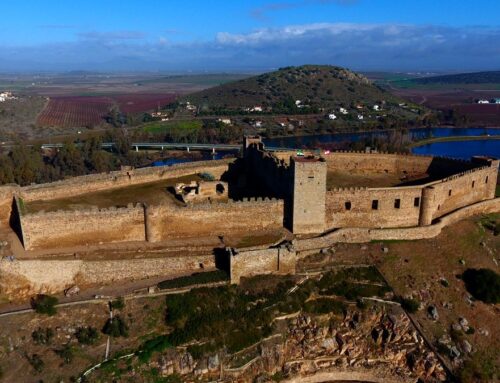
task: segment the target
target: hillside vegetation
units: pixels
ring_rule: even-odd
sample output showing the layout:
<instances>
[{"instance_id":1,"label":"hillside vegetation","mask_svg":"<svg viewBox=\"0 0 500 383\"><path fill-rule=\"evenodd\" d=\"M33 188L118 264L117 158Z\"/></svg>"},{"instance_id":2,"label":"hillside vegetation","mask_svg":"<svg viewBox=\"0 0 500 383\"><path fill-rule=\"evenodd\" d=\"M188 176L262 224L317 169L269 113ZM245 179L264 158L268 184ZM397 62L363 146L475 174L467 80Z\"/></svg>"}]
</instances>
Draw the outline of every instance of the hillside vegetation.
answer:
<instances>
[{"instance_id":1,"label":"hillside vegetation","mask_svg":"<svg viewBox=\"0 0 500 383\"><path fill-rule=\"evenodd\" d=\"M221 113L234 111L243 112L253 112L256 105L263 108L256 112L279 114L303 114L324 112L337 107L353 109L359 106L371 108L375 105L383 105L387 107L399 109L402 114L415 115L415 112L400 107L405 101L385 91L372 83L365 77L344 68L331 66L305 65L306 66L282 68L276 71L225 84L186 96L183 100L196 105L200 113Z\"/></svg>"},{"instance_id":2,"label":"hillside vegetation","mask_svg":"<svg viewBox=\"0 0 500 383\"><path fill-rule=\"evenodd\" d=\"M484 72L464 73L458 74L446 75L427 77L409 80L407 80L419 84L481 84L496 83L500 83L500 71L488 71Z\"/></svg>"}]
</instances>

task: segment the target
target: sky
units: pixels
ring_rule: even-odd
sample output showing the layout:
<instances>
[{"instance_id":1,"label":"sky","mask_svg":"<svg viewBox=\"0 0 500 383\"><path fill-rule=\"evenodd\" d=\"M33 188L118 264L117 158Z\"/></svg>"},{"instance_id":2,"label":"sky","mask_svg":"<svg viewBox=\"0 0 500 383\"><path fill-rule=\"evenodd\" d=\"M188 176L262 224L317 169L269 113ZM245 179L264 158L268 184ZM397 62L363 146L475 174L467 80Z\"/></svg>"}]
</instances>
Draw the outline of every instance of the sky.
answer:
<instances>
[{"instance_id":1,"label":"sky","mask_svg":"<svg viewBox=\"0 0 500 383\"><path fill-rule=\"evenodd\" d=\"M308 64L332 64L367 71L457 71L500 70L500 0L280 0L274 1L210 0L0 0L0 71L51 71L90 70L94 71L245 72L271 70L282 66Z\"/></svg>"}]
</instances>

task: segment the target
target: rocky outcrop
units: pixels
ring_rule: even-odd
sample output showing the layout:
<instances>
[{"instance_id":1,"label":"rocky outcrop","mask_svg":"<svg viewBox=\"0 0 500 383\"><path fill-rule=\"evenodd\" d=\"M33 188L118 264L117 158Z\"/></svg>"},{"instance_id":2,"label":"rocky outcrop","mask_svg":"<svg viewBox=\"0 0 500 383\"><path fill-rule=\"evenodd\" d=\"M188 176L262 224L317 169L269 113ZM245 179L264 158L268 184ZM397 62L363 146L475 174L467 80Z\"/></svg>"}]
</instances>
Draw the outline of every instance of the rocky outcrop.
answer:
<instances>
[{"instance_id":1,"label":"rocky outcrop","mask_svg":"<svg viewBox=\"0 0 500 383\"><path fill-rule=\"evenodd\" d=\"M221 379L226 382L271 382L274 374L278 373L289 382L310 381L309 382L343 379L356 379L377 382L414 382L420 379L426 382L438 382L446 380L446 375L442 366L434 353L427 348L423 340L412 325L408 317L398 308L387 310L379 305L364 311L351 310L341 318L328 315L314 317L309 315L301 314L282 323L284 331L237 355L227 355L222 351L195 361L185 349L170 350L151 363L164 377L174 373L182 375L188 380L201 376ZM235 359L246 362L234 368Z\"/></svg>"}]
</instances>

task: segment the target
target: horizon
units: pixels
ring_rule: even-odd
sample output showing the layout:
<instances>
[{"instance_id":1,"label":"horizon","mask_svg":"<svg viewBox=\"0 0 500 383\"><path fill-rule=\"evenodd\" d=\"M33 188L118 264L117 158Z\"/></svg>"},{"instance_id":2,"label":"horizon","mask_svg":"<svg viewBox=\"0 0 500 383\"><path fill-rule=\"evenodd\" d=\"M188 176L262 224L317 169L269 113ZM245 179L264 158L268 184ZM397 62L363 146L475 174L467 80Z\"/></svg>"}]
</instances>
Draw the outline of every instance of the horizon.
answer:
<instances>
[{"instance_id":1,"label":"horizon","mask_svg":"<svg viewBox=\"0 0 500 383\"><path fill-rule=\"evenodd\" d=\"M62 5L59 0L41 1L30 0L20 3L10 1L3 5L4 24L0 27L0 73L55 73L81 71L108 73L176 73L180 74L223 73L255 73L304 64L335 65L363 72L474 72L500 69L500 25L496 16L500 11L500 3L493 0L459 2L448 0L438 2L426 0L417 3L406 0L395 3L389 0L306 0L234 2L209 4L198 0L185 4L151 0L146 3L133 0L123 4L116 0L101 2L93 0Z\"/></svg>"}]
</instances>

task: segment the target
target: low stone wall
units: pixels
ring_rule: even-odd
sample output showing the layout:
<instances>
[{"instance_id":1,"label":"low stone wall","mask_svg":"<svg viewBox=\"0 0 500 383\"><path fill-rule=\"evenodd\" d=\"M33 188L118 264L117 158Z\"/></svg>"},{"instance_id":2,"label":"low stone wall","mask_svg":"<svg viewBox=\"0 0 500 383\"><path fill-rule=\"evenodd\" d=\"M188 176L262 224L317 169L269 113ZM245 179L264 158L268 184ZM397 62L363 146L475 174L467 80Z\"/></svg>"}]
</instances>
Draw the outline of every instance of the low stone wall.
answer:
<instances>
[{"instance_id":1,"label":"low stone wall","mask_svg":"<svg viewBox=\"0 0 500 383\"><path fill-rule=\"evenodd\" d=\"M57 199L104 190L109 190L139 184L152 182L204 172L208 172L214 175L217 179L228 170L229 165L235 159L225 159L223 160L205 161L177 164L170 166L150 167L135 169L127 171L115 171L107 173L102 173L70 178L69 179L45 184L27 186L20 189L21 196L27 202L37 200L48 200Z\"/></svg>"},{"instance_id":2,"label":"low stone wall","mask_svg":"<svg viewBox=\"0 0 500 383\"><path fill-rule=\"evenodd\" d=\"M171 205L152 206L148 207L146 215L147 237L149 242L157 242L175 238L195 238L201 236L221 236L237 233L250 233L259 231L279 229L283 227L283 210L284 206L282 200L257 198L257 199L245 199L241 201L230 200L226 203L214 203L194 204L183 207Z\"/></svg>"},{"instance_id":3,"label":"low stone wall","mask_svg":"<svg viewBox=\"0 0 500 383\"><path fill-rule=\"evenodd\" d=\"M102 209L94 208L85 210L44 212L21 215L22 239L26 250L68 247L90 244L94 245L103 242L145 241L144 207L140 204L134 205L130 204L125 208L114 208Z\"/></svg>"},{"instance_id":4,"label":"low stone wall","mask_svg":"<svg viewBox=\"0 0 500 383\"><path fill-rule=\"evenodd\" d=\"M0 292L10 295L19 295L20 291L27 295L39 293L56 293L76 284L80 286L110 284L117 281L134 280L163 276L169 278L192 273L200 270L200 263L206 270L215 267L214 255L209 255L155 258L114 260L110 261L62 260L21 260L9 261L4 259L0 261Z\"/></svg>"},{"instance_id":5,"label":"low stone wall","mask_svg":"<svg viewBox=\"0 0 500 383\"><path fill-rule=\"evenodd\" d=\"M295 274L296 260L296 254L295 250L284 247L244 250L232 250L230 256L230 271L231 283L239 284L242 277L248 277L256 275L269 274Z\"/></svg>"}]
</instances>

